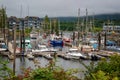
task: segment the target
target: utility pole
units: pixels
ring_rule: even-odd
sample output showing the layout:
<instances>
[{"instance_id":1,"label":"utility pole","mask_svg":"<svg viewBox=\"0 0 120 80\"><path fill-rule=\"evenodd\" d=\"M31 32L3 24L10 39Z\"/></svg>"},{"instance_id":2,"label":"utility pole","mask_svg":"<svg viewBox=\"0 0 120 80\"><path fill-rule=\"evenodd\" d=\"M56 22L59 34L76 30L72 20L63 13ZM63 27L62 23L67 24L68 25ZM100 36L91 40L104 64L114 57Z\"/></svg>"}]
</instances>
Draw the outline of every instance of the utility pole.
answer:
<instances>
[{"instance_id":1,"label":"utility pole","mask_svg":"<svg viewBox=\"0 0 120 80\"><path fill-rule=\"evenodd\" d=\"M92 29L93 33L95 29L94 22L94 12L93 14L92 18L93 17L92 27L93 31Z\"/></svg>"}]
</instances>

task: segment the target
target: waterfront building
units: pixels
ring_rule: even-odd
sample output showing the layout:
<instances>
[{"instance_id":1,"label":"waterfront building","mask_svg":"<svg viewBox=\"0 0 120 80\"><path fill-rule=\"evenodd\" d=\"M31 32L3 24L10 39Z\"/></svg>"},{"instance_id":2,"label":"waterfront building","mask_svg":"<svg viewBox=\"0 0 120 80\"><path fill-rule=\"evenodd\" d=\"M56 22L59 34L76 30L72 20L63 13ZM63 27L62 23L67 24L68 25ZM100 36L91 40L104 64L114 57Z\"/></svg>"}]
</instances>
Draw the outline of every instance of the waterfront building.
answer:
<instances>
[{"instance_id":1,"label":"waterfront building","mask_svg":"<svg viewBox=\"0 0 120 80\"><path fill-rule=\"evenodd\" d=\"M31 27L40 28L41 24L41 19L38 17L30 16L26 16L24 20L24 27L28 27L33 28Z\"/></svg>"},{"instance_id":2,"label":"waterfront building","mask_svg":"<svg viewBox=\"0 0 120 80\"><path fill-rule=\"evenodd\" d=\"M12 16L8 18L8 25L10 29L14 29L13 28L16 24L17 28L18 29L22 29L22 27L27 28L33 28L31 27L40 28L41 27L41 23L42 21L39 17L27 16L24 18L18 18L14 16ZM15 25L14 26L14 24L15 24Z\"/></svg>"},{"instance_id":3,"label":"waterfront building","mask_svg":"<svg viewBox=\"0 0 120 80\"><path fill-rule=\"evenodd\" d=\"M9 29L13 29L16 24L17 29L18 27L19 29L19 19L17 18L18 17L12 16L8 18L8 23Z\"/></svg>"},{"instance_id":4,"label":"waterfront building","mask_svg":"<svg viewBox=\"0 0 120 80\"><path fill-rule=\"evenodd\" d=\"M109 24L105 25L104 23L103 27L103 31L108 32L108 33L113 32L120 33L120 26L116 25Z\"/></svg>"}]
</instances>

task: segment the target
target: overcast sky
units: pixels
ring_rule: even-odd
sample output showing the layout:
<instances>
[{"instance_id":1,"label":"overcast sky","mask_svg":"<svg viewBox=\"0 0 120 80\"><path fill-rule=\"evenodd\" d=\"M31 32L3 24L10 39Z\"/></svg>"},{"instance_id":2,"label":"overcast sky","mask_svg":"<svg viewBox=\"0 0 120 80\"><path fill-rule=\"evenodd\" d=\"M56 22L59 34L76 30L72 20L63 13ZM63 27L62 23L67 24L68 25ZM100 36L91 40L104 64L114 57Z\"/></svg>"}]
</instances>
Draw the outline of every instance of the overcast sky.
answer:
<instances>
[{"instance_id":1,"label":"overcast sky","mask_svg":"<svg viewBox=\"0 0 120 80\"><path fill-rule=\"evenodd\" d=\"M81 16L85 15L85 11L86 7L88 9L88 13L89 15L94 14L111 13L120 13L120 0L0 0L0 6L6 6L7 15L10 16L24 17L30 15L28 16L32 16L45 17L43 16L48 15L50 17L67 16L77 16L78 14L78 8L80 8L80 12Z\"/></svg>"}]
</instances>

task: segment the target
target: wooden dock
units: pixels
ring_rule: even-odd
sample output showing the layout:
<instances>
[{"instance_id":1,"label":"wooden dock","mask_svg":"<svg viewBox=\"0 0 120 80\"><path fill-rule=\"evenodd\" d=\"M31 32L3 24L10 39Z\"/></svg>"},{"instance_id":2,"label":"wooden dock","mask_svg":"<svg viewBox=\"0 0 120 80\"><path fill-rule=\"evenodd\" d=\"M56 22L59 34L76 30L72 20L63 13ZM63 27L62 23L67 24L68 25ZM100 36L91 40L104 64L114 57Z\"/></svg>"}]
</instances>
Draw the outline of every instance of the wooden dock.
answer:
<instances>
[{"instance_id":1,"label":"wooden dock","mask_svg":"<svg viewBox=\"0 0 120 80\"><path fill-rule=\"evenodd\" d=\"M65 52L64 53L61 51L57 51L56 53L58 54L55 54L55 52L42 52L34 53L32 54L36 57L42 56L46 58L47 59L53 59L47 55L49 55L53 57L57 56L55 57L60 57L66 60L74 60L68 56L67 56ZM97 52L93 51L92 53L103 57L108 57L115 54L120 54L120 53L112 51L101 50L99 51L95 51ZM9 56L7 57L11 56L8 54L13 54L14 49L13 48L13 43L12 42L8 42L8 48L9 52L1 52L0 54L4 56ZM19 50L16 49L16 55L17 57L21 56L25 56L26 58L26 54L21 54ZM89 59L88 58L88 60L89 60Z\"/></svg>"}]
</instances>

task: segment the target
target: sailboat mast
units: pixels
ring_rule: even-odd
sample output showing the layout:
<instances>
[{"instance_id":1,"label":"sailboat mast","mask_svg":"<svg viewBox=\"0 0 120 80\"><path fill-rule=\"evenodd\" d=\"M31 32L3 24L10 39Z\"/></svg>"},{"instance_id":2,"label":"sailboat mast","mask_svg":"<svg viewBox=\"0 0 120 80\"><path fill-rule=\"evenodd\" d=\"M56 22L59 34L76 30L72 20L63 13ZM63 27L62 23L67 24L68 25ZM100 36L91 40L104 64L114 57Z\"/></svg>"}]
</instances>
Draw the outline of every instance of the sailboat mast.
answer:
<instances>
[{"instance_id":1,"label":"sailboat mast","mask_svg":"<svg viewBox=\"0 0 120 80\"><path fill-rule=\"evenodd\" d=\"M52 32L51 27L52 29L51 24L51 18L50 21L50 35Z\"/></svg>"},{"instance_id":2,"label":"sailboat mast","mask_svg":"<svg viewBox=\"0 0 120 80\"><path fill-rule=\"evenodd\" d=\"M58 20L58 21L59 33L62 31L59 29L61 29L60 26L60 20Z\"/></svg>"},{"instance_id":3,"label":"sailboat mast","mask_svg":"<svg viewBox=\"0 0 120 80\"><path fill-rule=\"evenodd\" d=\"M85 31L87 34L88 30L88 22L87 24L88 20L88 11L86 7L86 24Z\"/></svg>"},{"instance_id":4,"label":"sailboat mast","mask_svg":"<svg viewBox=\"0 0 120 80\"><path fill-rule=\"evenodd\" d=\"M78 10L78 23L77 27L80 27L79 23L80 25L80 7Z\"/></svg>"},{"instance_id":5,"label":"sailboat mast","mask_svg":"<svg viewBox=\"0 0 120 80\"><path fill-rule=\"evenodd\" d=\"M79 40L80 28L80 7L78 10L78 21L77 25L78 29L78 40Z\"/></svg>"},{"instance_id":6,"label":"sailboat mast","mask_svg":"<svg viewBox=\"0 0 120 80\"><path fill-rule=\"evenodd\" d=\"M93 17L92 28L93 33L95 28L94 23L94 14L93 12Z\"/></svg>"}]
</instances>

